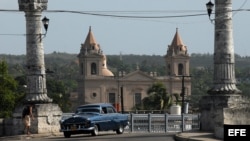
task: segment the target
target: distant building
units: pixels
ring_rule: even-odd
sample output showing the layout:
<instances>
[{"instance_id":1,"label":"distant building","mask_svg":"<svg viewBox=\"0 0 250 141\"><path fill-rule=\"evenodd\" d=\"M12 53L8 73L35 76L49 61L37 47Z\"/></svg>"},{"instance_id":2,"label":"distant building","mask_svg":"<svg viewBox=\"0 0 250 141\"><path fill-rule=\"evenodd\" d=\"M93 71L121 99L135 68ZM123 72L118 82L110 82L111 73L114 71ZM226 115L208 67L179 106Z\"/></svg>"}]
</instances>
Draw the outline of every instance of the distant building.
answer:
<instances>
[{"instance_id":1,"label":"distant building","mask_svg":"<svg viewBox=\"0 0 250 141\"><path fill-rule=\"evenodd\" d=\"M182 89L182 77L177 77L184 75L189 75L189 62L190 58L187 52L187 47L183 44L177 29L172 42L168 47L167 52L165 56L166 68L167 76L157 76L157 74L153 72L143 72L138 68L133 72L119 72L119 76L115 76L114 73L109 70L106 63L106 57L102 50L100 46L97 42L90 27L90 28L84 43L81 45L81 49L78 55L79 63L78 91L77 98L75 97L73 102L74 106L91 103L97 103L101 102L112 103L121 112L121 96L123 93L123 99L124 111L129 111L136 105L140 105L143 98L148 96L146 91L151 87L154 82L159 81L165 84L166 87L169 94L180 94ZM185 78L185 95L191 95L191 82L190 78Z\"/></svg>"}]
</instances>

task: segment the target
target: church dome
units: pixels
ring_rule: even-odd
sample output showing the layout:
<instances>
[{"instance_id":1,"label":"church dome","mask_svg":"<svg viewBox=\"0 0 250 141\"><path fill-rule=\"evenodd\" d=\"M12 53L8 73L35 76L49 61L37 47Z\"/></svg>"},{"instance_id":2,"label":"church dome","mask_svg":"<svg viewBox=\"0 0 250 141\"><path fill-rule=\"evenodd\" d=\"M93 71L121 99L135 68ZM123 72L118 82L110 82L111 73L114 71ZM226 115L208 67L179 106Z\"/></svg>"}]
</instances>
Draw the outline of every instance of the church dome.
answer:
<instances>
[{"instance_id":1,"label":"church dome","mask_svg":"<svg viewBox=\"0 0 250 141\"><path fill-rule=\"evenodd\" d=\"M109 69L105 68L103 68L102 71L103 76L114 76L114 75Z\"/></svg>"}]
</instances>

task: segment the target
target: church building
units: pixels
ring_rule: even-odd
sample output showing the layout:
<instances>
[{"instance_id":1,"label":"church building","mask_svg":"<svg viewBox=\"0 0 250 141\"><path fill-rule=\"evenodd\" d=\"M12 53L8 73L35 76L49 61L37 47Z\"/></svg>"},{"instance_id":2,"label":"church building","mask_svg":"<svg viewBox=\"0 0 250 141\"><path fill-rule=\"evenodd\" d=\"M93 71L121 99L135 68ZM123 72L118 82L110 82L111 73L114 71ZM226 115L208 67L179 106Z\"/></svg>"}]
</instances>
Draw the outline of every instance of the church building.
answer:
<instances>
[{"instance_id":1,"label":"church building","mask_svg":"<svg viewBox=\"0 0 250 141\"><path fill-rule=\"evenodd\" d=\"M184 76L189 76L189 69L190 57L187 52L187 47L183 43L177 29L173 39L171 45L168 46L166 53L164 57L166 66L166 76L157 76L156 73L144 72L137 68L132 72L119 72L119 76L115 76L113 72L108 69L106 56L95 38L90 26L87 36L85 40L81 45L80 53L78 54L79 64L79 70L77 100L74 102L75 106L92 103L110 103L114 105L118 111L131 111L134 106L142 104L142 99L148 96L147 91L154 83L159 81L165 84L168 94L181 94L183 86L183 82L185 82L185 96L191 95L191 79L188 77L181 77Z\"/></svg>"}]
</instances>

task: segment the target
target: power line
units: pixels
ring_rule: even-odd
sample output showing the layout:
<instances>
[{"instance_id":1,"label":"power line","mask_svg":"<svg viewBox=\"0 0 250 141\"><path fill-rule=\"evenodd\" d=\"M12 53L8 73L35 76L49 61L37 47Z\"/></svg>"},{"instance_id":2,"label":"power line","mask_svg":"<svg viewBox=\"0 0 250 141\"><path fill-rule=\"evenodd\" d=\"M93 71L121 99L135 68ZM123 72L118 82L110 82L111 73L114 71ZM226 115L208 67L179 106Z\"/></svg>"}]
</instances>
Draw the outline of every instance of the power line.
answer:
<instances>
[{"instance_id":1,"label":"power line","mask_svg":"<svg viewBox=\"0 0 250 141\"><path fill-rule=\"evenodd\" d=\"M171 18L184 17L197 16L206 15L206 13L205 12L201 14L178 15L162 16L138 16L126 15L108 14L100 14L103 13L122 13L139 14L143 14L148 13L146 14L153 13L180 13L195 12L199 12L201 11L189 10L191 11L186 10L174 11L163 11L159 10L155 11L82 11L64 10L46 10L43 12L54 13L65 13L82 14L86 15L101 16L110 17L127 18L162 18ZM18 10L1 9L0 10L0 11L5 12L23 12Z\"/></svg>"},{"instance_id":2,"label":"power line","mask_svg":"<svg viewBox=\"0 0 250 141\"><path fill-rule=\"evenodd\" d=\"M0 35L11 36L26 36L26 34L0 34Z\"/></svg>"},{"instance_id":3,"label":"power line","mask_svg":"<svg viewBox=\"0 0 250 141\"><path fill-rule=\"evenodd\" d=\"M186 14L178 15L160 16L140 16L126 15L108 14L101 14L104 13L126 13L137 14L148 13L146 14L153 13L175 13L173 14L179 13L196 12L200 12L202 11L188 10L170 11L133 11L82 11L64 10L46 10L43 12L56 13L66 13L79 14L97 16L111 17L124 18L138 18L153 19L172 18L189 17L200 16L207 15L207 13L206 12L202 13L194 14ZM5 12L21 12L23 11L16 10L0 9L0 11ZM243 11L250 11L250 9L239 9L230 11L228 12Z\"/></svg>"},{"instance_id":4,"label":"power line","mask_svg":"<svg viewBox=\"0 0 250 141\"><path fill-rule=\"evenodd\" d=\"M181 10L171 11L165 10L147 11L81 11L63 10L46 10L43 12L54 13L62 13L79 14L97 16L107 17L122 18L141 19L161 19L174 18L189 17L202 16L207 15L207 13L189 14L178 15L160 16L138 16L126 15L108 14L101 14L104 13L110 13L129 14L127 13L134 14L151 14L160 13L160 14L164 13L164 14L168 13L172 13L176 14L177 13L198 12L202 12L202 10ZM0 12L22 12L24 11L5 9L0 9ZM7 36L25 36L28 34L0 34L0 35ZM236 9L238 10L233 10L227 12L233 12L246 11L250 11L250 9ZM214 14L213 12L212 14Z\"/></svg>"},{"instance_id":5,"label":"power line","mask_svg":"<svg viewBox=\"0 0 250 141\"><path fill-rule=\"evenodd\" d=\"M201 14L197 14L183 15L167 16L140 16L122 15L106 14L91 13L87 12L79 11L61 10L49 10L46 12L63 12L70 13L83 14L87 15L100 16L111 17L126 18L148 18L146 19L151 18L149 19L158 18L170 18L185 17L197 16L208 15L205 13Z\"/></svg>"}]
</instances>

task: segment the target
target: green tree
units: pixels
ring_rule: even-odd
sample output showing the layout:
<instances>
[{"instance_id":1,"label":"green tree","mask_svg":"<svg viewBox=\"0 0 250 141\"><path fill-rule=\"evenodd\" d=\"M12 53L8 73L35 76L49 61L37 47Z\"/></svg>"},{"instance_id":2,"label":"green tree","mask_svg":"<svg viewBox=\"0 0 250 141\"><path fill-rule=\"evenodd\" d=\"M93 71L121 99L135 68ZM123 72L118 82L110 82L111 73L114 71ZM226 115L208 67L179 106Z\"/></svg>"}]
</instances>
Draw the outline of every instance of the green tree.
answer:
<instances>
[{"instance_id":1,"label":"green tree","mask_svg":"<svg viewBox=\"0 0 250 141\"><path fill-rule=\"evenodd\" d=\"M0 117L4 118L6 117L10 117L15 106L15 104L17 93L16 94L17 87L17 83L8 73L8 67L6 62L0 60L0 95Z\"/></svg>"},{"instance_id":2,"label":"green tree","mask_svg":"<svg viewBox=\"0 0 250 141\"><path fill-rule=\"evenodd\" d=\"M207 95L207 91L211 88L213 80L213 70L210 68L201 68L197 69L193 69L191 70L192 74L192 95L187 98L190 99L190 107L193 109L190 109L194 112L199 112L196 110L199 110L199 104L201 97Z\"/></svg>"},{"instance_id":3,"label":"green tree","mask_svg":"<svg viewBox=\"0 0 250 141\"><path fill-rule=\"evenodd\" d=\"M55 81L54 79L50 79L48 80L47 81L47 86L48 96L53 99L53 103L54 103L58 104L61 108L63 112L67 112L70 111L71 104L70 101L70 95L64 82L62 81Z\"/></svg>"},{"instance_id":4,"label":"green tree","mask_svg":"<svg viewBox=\"0 0 250 141\"><path fill-rule=\"evenodd\" d=\"M152 87L149 88L147 92L148 96L143 99L143 105L145 110L163 110L169 107L172 99L170 95L168 95L165 87L164 84L160 82L157 82L153 84Z\"/></svg>"},{"instance_id":5,"label":"green tree","mask_svg":"<svg viewBox=\"0 0 250 141\"><path fill-rule=\"evenodd\" d=\"M174 101L175 103L175 105L181 105L180 98L180 94L175 93L172 95L175 99L171 101Z\"/></svg>"}]
</instances>

